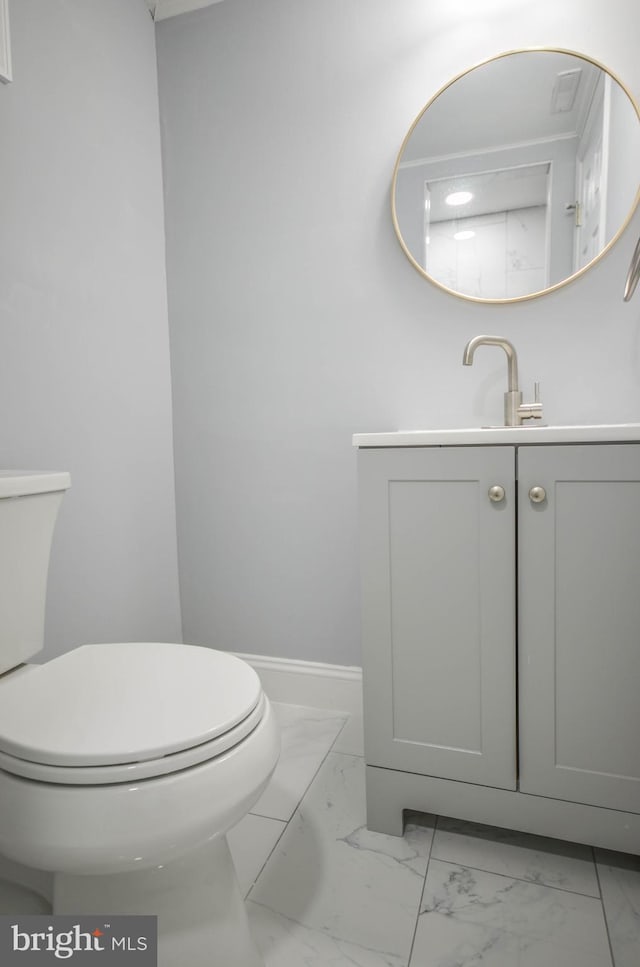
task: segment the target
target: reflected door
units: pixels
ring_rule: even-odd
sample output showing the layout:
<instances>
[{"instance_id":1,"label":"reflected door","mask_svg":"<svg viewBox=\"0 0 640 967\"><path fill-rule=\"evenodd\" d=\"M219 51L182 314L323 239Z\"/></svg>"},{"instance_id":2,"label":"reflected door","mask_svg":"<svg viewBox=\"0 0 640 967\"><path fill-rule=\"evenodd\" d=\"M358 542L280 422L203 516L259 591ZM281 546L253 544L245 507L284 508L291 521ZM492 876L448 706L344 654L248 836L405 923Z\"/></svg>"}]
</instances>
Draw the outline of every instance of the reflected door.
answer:
<instances>
[{"instance_id":1,"label":"reflected door","mask_svg":"<svg viewBox=\"0 0 640 967\"><path fill-rule=\"evenodd\" d=\"M577 169L578 201L579 206L576 219L575 271L587 265L600 253L605 243L605 187L606 147L604 129L604 80L600 78L582 139L578 151Z\"/></svg>"}]
</instances>

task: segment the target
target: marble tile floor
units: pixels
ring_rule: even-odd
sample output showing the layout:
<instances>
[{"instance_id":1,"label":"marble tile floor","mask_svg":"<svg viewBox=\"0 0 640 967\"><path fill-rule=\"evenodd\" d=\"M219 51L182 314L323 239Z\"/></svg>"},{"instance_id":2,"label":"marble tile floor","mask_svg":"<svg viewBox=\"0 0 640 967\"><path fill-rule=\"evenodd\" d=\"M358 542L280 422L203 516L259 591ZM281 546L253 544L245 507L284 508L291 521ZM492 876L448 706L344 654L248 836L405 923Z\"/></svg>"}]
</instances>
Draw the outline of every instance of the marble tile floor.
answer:
<instances>
[{"instance_id":1,"label":"marble tile floor","mask_svg":"<svg viewBox=\"0 0 640 967\"><path fill-rule=\"evenodd\" d=\"M373 833L366 830L361 725L336 713L280 704L274 705L283 736L281 761L266 791L251 813L228 835L253 933L269 967L640 967L640 858L433 816L411 814L402 838Z\"/></svg>"}]
</instances>

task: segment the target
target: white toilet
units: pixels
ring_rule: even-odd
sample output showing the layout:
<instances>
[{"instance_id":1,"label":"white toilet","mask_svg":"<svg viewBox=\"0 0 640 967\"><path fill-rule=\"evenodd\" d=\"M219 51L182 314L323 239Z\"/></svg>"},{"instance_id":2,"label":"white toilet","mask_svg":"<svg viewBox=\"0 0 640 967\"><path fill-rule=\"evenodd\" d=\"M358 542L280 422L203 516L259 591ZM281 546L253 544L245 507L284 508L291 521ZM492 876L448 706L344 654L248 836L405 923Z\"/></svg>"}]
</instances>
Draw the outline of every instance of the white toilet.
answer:
<instances>
[{"instance_id":1,"label":"white toilet","mask_svg":"<svg viewBox=\"0 0 640 967\"><path fill-rule=\"evenodd\" d=\"M128 643L84 645L42 665L23 664L42 648L47 572L52 535L60 502L70 483L68 473L0 473L0 857L19 883L28 885L25 867L51 872L53 913L144 914L158 915L159 967L208 967L212 964L258 967L263 963L252 941L225 835L255 804L278 761L279 739L271 708L254 670L234 656L207 648L167 643Z\"/></svg>"}]
</instances>

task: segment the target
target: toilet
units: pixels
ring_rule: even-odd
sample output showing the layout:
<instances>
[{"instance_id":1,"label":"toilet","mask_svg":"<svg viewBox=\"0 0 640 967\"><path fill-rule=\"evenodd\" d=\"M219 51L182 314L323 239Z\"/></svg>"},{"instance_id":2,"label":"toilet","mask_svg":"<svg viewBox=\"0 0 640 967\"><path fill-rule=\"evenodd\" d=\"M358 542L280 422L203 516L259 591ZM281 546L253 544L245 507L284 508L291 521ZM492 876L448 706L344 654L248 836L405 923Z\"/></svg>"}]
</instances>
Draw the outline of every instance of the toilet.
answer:
<instances>
[{"instance_id":1,"label":"toilet","mask_svg":"<svg viewBox=\"0 0 640 967\"><path fill-rule=\"evenodd\" d=\"M68 473L0 472L0 878L11 877L20 891L49 876L52 913L158 915L158 964L162 967L209 967L212 963L247 967L264 967L252 940L225 833L249 811L264 789L279 758L279 736L270 705L254 669L232 655L204 647L162 642L136 642L84 645L41 665L27 663L42 647L48 562L56 516L70 479Z\"/></svg>"}]
</instances>

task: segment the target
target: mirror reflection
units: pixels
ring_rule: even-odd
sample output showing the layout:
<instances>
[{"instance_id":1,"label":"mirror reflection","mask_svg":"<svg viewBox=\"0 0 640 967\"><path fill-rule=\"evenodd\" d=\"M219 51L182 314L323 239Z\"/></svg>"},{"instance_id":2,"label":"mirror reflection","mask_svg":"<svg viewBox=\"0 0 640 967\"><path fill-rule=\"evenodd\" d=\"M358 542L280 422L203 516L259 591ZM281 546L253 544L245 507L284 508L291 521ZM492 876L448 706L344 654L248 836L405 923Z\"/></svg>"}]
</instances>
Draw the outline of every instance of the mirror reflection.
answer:
<instances>
[{"instance_id":1,"label":"mirror reflection","mask_svg":"<svg viewBox=\"0 0 640 967\"><path fill-rule=\"evenodd\" d=\"M529 50L505 54L471 70L454 80L429 102L406 136L394 172L392 195L394 224L403 249L416 267L433 282L461 296L480 301L509 301L531 297L561 285L585 270L611 246L630 219L639 198L640 150L640 115L625 87L600 65L575 53L557 50Z\"/></svg>"}]
</instances>

